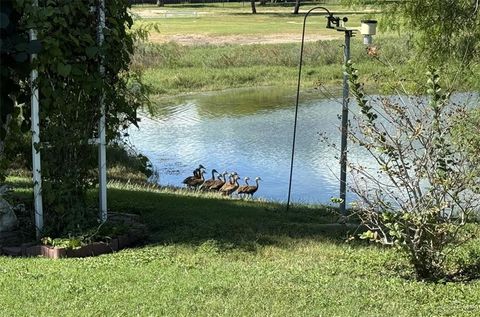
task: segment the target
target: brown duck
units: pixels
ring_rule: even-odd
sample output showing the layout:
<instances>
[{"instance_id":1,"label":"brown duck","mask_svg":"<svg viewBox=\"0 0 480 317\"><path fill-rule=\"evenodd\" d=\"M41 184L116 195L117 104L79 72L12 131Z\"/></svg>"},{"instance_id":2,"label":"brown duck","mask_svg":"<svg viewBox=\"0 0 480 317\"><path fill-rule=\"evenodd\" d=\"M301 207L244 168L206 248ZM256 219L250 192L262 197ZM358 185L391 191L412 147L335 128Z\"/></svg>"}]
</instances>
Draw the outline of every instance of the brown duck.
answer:
<instances>
[{"instance_id":1,"label":"brown duck","mask_svg":"<svg viewBox=\"0 0 480 317\"><path fill-rule=\"evenodd\" d=\"M245 177L244 179L245 185L243 185L239 187L238 186L237 193L239 195L244 194L245 196L245 190L247 190L249 186L248 181L250 179L249 177Z\"/></svg>"},{"instance_id":2,"label":"brown duck","mask_svg":"<svg viewBox=\"0 0 480 317\"><path fill-rule=\"evenodd\" d=\"M189 184L191 182L196 179L200 179L201 178L201 174L200 176L202 170L206 168L201 164L200 164L198 168L193 171L193 176L186 177L182 182L184 184L188 186L186 187L190 187Z\"/></svg>"},{"instance_id":3,"label":"brown duck","mask_svg":"<svg viewBox=\"0 0 480 317\"><path fill-rule=\"evenodd\" d=\"M260 177L257 177L255 178L256 184L257 185L249 186L244 190L244 192L246 195L250 195L250 197L253 197L253 195L258 189L259 185L259 181L262 180Z\"/></svg>"},{"instance_id":4,"label":"brown duck","mask_svg":"<svg viewBox=\"0 0 480 317\"><path fill-rule=\"evenodd\" d=\"M223 186L220 190L224 195L228 195L232 194L235 190L237 190L239 186L238 182L239 176L237 175L233 175L233 183L226 184L226 186Z\"/></svg>"},{"instance_id":5,"label":"brown duck","mask_svg":"<svg viewBox=\"0 0 480 317\"><path fill-rule=\"evenodd\" d=\"M228 173L226 170L223 174L219 174L217 177L217 178L213 184L208 188L209 190L218 191L219 191L222 186L225 185L226 181L226 176Z\"/></svg>"},{"instance_id":6,"label":"brown duck","mask_svg":"<svg viewBox=\"0 0 480 317\"><path fill-rule=\"evenodd\" d=\"M215 169L213 169L212 172L212 178L205 181L199 188L201 190L207 190L214 184L216 180L215 177L215 173L217 173L219 172Z\"/></svg>"},{"instance_id":7,"label":"brown duck","mask_svg":"<svg viewBox=\"0 0 480 317\"><path fill-rule=\"evenodd\" d=\"M203 170L201 170L200 173L200 178L194 178L187 182L187 186L190 188L197 188L203 184L205 180L203 174L204 176L205 171Z\"/></svg>"}]
</instances>

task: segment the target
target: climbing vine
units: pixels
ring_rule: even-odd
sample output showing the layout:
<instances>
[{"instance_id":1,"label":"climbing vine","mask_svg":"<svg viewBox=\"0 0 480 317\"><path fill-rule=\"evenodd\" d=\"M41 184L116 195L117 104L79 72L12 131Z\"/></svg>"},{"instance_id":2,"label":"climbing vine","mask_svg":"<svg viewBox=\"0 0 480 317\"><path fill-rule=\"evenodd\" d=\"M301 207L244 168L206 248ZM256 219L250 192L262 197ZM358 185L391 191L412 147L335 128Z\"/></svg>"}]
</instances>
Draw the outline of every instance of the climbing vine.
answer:
<instances>
[{"instance_id":1,"label":"climbing vine","mask_svg":"<svg viewBox=\"0 0 480 317\"><path fill-rule=\"evenodd\" d=\"M130 61L134 48L136 33L130 32L133 21L128 11L129 0L106 1L106 26L104 30L105 39L103 45L99 46L97 37L98 15L98 0L39 0L37 5L33 1L13 0L12 7L18 14L16 33L24 38L30 28L38 32L38 56L22 74L28 73L33 67L39 70L38 80L34 84L40 89L40 120L41 142L35 145L36 150L42 151L42 175L46 230L51 234L57 234L78 229L95 220L94 210L89 210L86 199L87 190L97 185L95 169L97 164L97 148L91 141L98 137L98 121L101 115L99 101L104 93L105 99L107 130L107 141L116 138L121 130L131 124L137 124L136 112L145 100L145 91L137 75L129 72ZM8 78L14 82L19 92L25 98L16 99L17 103L23 102L22 113L30 114L29 91L25 76L21 78L7 74ZM104 76L100 73L99 65L102 60L105 68ZM24 126L30 126L29 116L24 115Z\"/></svg>"}]
</instances>

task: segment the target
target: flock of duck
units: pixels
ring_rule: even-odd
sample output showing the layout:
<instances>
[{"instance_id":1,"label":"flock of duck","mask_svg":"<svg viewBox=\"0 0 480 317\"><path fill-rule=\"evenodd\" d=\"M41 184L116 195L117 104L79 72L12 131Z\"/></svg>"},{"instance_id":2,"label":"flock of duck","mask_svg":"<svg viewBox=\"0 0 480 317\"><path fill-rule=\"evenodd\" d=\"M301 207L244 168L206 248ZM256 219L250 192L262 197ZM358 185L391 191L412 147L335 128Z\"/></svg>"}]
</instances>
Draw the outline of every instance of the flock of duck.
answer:
<instances>
[{"instance_id":1,"label":"flock of duck","mask_svg":"<svg viewBox=\"0 0 480 317\"><path fill-rule=\"evenodd\" d=\"M225 171L221 174L215 169L212 170L212 178L205 180L204 175L206 171L205 167L203 165L199 165L199 167L193 171L193 175L184 179L182 183L191 189L196 189L206 191L217 191L225 195L230 195L236 192L241 197L246 197L248 196L253 197L254 193L258 190L259 186L260 177L255 178L256 185L249 185L248 183L249 177L244 177L245 185L240 186L238 182L240 178L236 172L229 173ZM215 179L215 174L219 175ZM227 175L229 176L228 181L227 180Z\"/></svg>"}]
</instances>

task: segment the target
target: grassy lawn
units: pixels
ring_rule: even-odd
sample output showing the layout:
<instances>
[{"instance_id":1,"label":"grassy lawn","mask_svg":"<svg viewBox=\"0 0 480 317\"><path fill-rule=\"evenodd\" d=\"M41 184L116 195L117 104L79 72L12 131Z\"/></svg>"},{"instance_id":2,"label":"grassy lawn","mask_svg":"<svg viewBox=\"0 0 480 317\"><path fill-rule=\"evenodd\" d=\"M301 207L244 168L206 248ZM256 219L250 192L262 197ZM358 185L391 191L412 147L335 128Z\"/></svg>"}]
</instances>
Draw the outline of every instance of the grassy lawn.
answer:
<instances>
[{"instance_id":1,"label":"grassy lawn","mask_svg":"<svg viewBox=\"0 0 480 317\"><path fill-rule=\"evenodd\" d=\"M282 205L206 197L195 195L147 190L132 186L112 185L109 190L109 206L114 211L140 213L150 228L151 238L147 246L93 258L52 260L39 258L15 259L0 256L0 315L5 316L149 316L194 316L198 315L249 316L478 316L480 299L480 282L435 284L417 282L402 276L409 271L404 260L391 250L358 243L344 243L345 230L334 222L335 218L328 209L317 207L299 207L287 213ZM9 179L19 185L26 186L18 179Z\"/></svg>"},{"instance_id":2,"label":"grassy lawn","mask_svg":"<svg viewBox=\"0 0 480 317\"><path fill-rule=\"evenodd\" d=\"M243 13L235 14L213 14L202 16L193 14L189 16L180 15L176 17L166 18L146 18L137 22L138 27L143 24L155 24L159 27L159 35L189 34L203 34L211 36L240 35L259 35L285 33L301 34L304 16L285 13L273 13L252 15ZM325 28L326 20L323 16L312 17L308 21L307 36L310 34L316 34L341 38L343 34ZM350 14L349 24L353 27L360 26L360 21L364 15L362 14ZM157 37L156 32L152 32L152 39Z\"/></svg>"}]
</instances>

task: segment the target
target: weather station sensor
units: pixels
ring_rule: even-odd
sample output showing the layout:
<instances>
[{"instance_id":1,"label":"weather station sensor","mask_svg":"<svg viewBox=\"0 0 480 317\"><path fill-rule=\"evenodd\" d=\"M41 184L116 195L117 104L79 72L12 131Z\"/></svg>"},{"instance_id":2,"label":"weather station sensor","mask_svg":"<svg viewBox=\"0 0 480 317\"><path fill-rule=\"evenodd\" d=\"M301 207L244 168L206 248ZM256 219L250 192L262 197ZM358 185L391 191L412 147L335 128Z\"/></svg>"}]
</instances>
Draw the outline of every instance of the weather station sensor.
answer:
<instances>
[{"instance_id":1,"label":"weather station sensor","mask_svg":"<svg viewBox=\"0 0 480 317\"><path fill-rule=\"evenodd\" d=\"M372 36L377 34L376 33L377 21L375 20L362 20L361 23L360 33L362 34L364 39L363 44L368 45L372 44L373 40Z\"/></svg>"}]
</instances>

